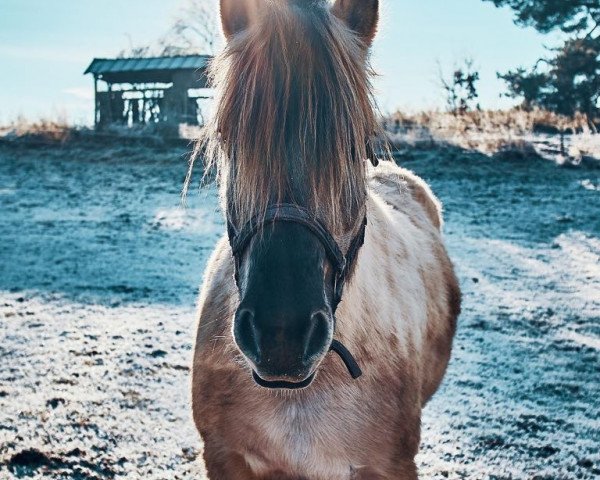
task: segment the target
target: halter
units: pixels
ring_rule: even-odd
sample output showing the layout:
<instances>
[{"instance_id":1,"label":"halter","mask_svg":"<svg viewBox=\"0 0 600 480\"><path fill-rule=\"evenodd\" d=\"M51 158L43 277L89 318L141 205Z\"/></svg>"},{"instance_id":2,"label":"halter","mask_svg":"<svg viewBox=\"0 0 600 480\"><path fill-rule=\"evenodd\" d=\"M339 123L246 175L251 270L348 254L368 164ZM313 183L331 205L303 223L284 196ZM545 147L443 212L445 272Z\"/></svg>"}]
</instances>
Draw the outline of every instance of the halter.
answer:
<instances>
[{"instance_id":1,"label":"halter","mask_svg":"<svg viewBox=\"0 0 600 480\"><path fill-rule=\"evenodd\" d=\"M347 254L343 254L337 242L323 224L312 216L308 211L297 205L283 203L269 206L264 214L249 221L239 231L228 219L228 235L235 264L235 280L239 290L240 286L239 275L241 260L253 237L266 225L281 222L300 224L309 230L322 244L329 260L334 268L333 283L333 300L332 309L335 329L336 322L335 313L342 299L344 287L350 270L364 242L367 219L366 214L358 232L351 242ZM357 379L362 375L362 371L350 352L342 343L334 339L331 344L330 350L338 354L344 363L353 379Z\"/></svg>"}]
</instances>

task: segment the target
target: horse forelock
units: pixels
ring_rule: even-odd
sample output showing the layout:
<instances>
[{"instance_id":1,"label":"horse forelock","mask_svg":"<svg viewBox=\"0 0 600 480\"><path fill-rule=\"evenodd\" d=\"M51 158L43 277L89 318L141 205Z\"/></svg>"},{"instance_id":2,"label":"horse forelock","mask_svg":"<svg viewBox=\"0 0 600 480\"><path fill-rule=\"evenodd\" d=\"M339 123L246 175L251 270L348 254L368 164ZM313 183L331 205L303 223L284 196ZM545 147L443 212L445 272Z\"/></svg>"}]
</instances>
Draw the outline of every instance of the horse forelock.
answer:
<instances>
[{"instance_id":1,"label":"horse forelock","mask_svg":"<svg viewBox=\"0 0 600 480\"><path fill-rule=\"evenodd\" d=\"M331 13L326 1L276 1L264 2L254 23L244 32L230 41L224 51L212 62L211 73L217 93L215 114L205 129L201 145L209 167L216 164L229 216L239 225L265 212L269 204L286 201L299 204L309 209L335 233L344 234L359 222L365 201L367 143L378 127L374 110L366 46L339 20Z\"/></svg>"}]
</instances>

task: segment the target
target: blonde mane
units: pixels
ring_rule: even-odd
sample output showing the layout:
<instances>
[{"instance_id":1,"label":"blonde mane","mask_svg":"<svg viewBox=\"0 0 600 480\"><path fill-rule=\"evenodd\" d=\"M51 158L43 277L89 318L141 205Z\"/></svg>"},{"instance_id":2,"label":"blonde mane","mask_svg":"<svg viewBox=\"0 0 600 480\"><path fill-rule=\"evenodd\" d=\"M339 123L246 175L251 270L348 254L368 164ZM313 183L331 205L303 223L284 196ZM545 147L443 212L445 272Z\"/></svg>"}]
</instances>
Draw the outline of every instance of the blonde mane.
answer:
<instances>
[{"instance_id":1,"label":"blonde mane","mask_svg":"<svg viewBox=\"0 0 600 480\"><path fill-rule=\"evenodd\" d=\"M230 40L224 51L213 61L210 73L216 92L216 110L199 143L199 149L206 158L207 170L216 165L229 219L239 225L263 213L270 203L291 202L306 207L335 233L341 234L354 226L364 209L366 186L366 166L368 143L378 128L374 107L366 47L354 33L331 13L327 1L297 2L272 0L262 1L254 21L247 30Z\"/></svg>"}]
</instances>

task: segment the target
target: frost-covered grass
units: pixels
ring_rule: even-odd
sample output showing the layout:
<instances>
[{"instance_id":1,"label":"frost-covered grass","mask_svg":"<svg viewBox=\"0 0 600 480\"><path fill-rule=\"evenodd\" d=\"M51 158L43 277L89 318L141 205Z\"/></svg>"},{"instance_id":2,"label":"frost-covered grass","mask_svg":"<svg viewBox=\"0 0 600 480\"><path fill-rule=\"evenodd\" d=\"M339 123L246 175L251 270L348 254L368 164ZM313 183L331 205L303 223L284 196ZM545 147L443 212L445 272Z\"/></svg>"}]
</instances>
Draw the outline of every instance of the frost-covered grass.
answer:
<instances>
[{"instance_id":1,"label":"frost-covered grass","mask_svg":"<svg viewBox=\"0 0 600 480\"><path fill-rule=\"evenodd\" d=\"M572 139L569 149L569 155L577 159L582 159L585 157L591 157L600 160L600 134L592 134L586 131L586 133L574 136Z\"/></svg>"},{"instance_id":2,"label":"frost-covered grass","mask_svg":"<svg viewBox=\"0 0 600 480\"><path fill-rule=\"evenodd\" d=\"M190 412L190 371L195 325L194 307L205 261L224 228L215 189L188 195L189 208L181 209L180 189L187 169L183 148L157 149L112 144L105 148L66 143L58 148L14 148L0 144L0 395L0 479L22 478L63 480L205 479L199 459L202 448ZM591 479L600 477L600 422L598 418L600 337L597 317L600 309L600 175L590 168L563 169L536 156L515 163L457 149L403 151L397 160L426 179L445 205L445 240L461 281L463 305L451 364L441 389L424 410L421 452L417 459L422 479Z\"/></svg>"}]
</instances>

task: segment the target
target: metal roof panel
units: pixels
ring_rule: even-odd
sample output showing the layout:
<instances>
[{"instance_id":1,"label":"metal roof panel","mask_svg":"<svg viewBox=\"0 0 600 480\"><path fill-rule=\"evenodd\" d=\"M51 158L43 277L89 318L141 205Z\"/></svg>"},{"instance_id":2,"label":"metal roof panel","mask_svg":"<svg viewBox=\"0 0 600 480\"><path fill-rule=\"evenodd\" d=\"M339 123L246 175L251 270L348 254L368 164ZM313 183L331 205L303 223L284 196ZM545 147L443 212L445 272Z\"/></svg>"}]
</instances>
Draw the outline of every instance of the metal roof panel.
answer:
<instances>
[{"instance_id":1,"label":"metal roof panel","mask_svg":"<svg viewBox=\"0 0 600 480\"><path fill-rule=\"evenodd\" d=\"M85 74L91 73L95 75L100 75L105 73L128 72L137 72L163 70L195 70L205 68L211 56L205 55L189 55L185 56L163 57L154 57L146 58L142 57L134 58L105 59L95 58L88 67L84 73Z\"/></svg>"}]
</instances>

